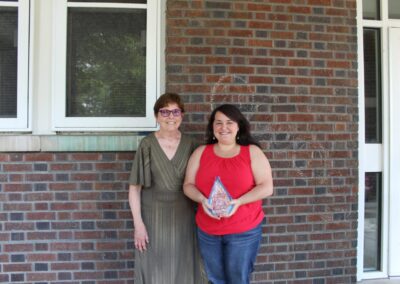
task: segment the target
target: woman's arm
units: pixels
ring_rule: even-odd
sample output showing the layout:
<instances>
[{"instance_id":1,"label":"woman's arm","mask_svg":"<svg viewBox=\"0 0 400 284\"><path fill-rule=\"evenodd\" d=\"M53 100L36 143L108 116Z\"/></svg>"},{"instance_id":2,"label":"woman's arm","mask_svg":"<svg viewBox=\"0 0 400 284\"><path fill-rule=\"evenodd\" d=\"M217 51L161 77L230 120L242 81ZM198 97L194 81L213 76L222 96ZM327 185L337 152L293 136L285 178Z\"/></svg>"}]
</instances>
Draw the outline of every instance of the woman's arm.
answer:
<instances>
[{"instance_id":1,"label":"woman's arm","mask_svg":"<svg viewBox=\"0 0 400 284\"><path fill-rule=\"evenodd\" d=\"M232 216L237 210L240 206L249 203L263 199L273 194L273 184L271 167L267 158L260 148L254 145L250 145L250 149L251 165L253 175L255 182L255 187L251 190L237 199L232 200L231 202L234 206L232 212L228 215L226 217Z\"/></svg>"},{"instance_id":2,"label":"woman's arm","mask_svg":"<svg viewBox=\"0 0 400 284\"><path fill-rule=\"evenodd\" d=\"M185 195L197 203L202 204L203 208L207 215L218 220L220 218L211 214L207 208L209 209L210 207L205 196L199 191L195 185L195 180L198 169L200 165L200 159L203 152L206 146L203 145L196 149L191 156L188 162L188 167L187 165L183 189Z\"/></svg>"},{"instance_id":3,"label":"woman's arm","mask_svg":"<svg viewBox=\"0 0 400 284\"><path fill-rule=\"evenodd\" d=\"M205 146L201 146L195 150L192 154L188 162L188 164L186 170L184 182L183 187L184 194L195 202L200 203L207 199L197 188L195 185L195 180L196 176L200 163L200 159L201 155L204 150Z\"/></svg>"},{"instance_id":4,"label":"woman's arm","mask_svg":"<svg viewBox=\"0 0 400 284\"><path fill-rule=\"evenodd\" d=\"M142 187L139 185L129 185L129 204L130 206L134 224L134 240L135 248L142 252L147 249L147 245L149 242L149 240L146 228L141 215L141 191Z\"/></svg>"},{"instance_id":5,"label":"woman's arm","mask_svg":"<svg viewBox=\"0 0 400 284\"><path fill-rule=\"evenodd\" d=\"M267 158L260 148L256 146L252 145L250 146L251 166L256 186L250 191L239 198L242 204L246 204L252 202L263 199L273 194L273 185L272 172L271 167Z\"/></svg>"}]
</instances>

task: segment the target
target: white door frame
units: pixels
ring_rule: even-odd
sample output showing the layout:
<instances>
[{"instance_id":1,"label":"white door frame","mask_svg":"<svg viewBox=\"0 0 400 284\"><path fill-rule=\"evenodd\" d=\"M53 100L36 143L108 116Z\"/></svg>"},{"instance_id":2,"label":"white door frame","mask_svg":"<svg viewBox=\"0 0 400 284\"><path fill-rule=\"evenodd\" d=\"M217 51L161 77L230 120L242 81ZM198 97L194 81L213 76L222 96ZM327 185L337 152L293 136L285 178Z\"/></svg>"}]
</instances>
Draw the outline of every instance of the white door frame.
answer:
<instances>
[{"instance_id":1,"label":"white door frame","mask_svg":"<svg viewBox=\"0 0 400 284\"><path fill-rule=\"evenodd\" d=\"M400 216L400 56L399 52L400 48L400 28L389 28L389 67L390 107L390 171L389 186L390 190L389 207L389 260L388 273L390 277L400 276L400 224L399 220Z\"/></svg>"},{"instance_id":2,"label":"white door frame","mask_svg":"<svg viewBox=\"0 0 400 284\"><path fill-rule=\"evenodd\" d=\"M400 48L400 20L388 19L388 0L381 0L381 20L362 20L362 0L357 0L358 49L359 77L359 115L360 119L359 130L359 180L358 221L357 280L396 277L400 276L400 224L399 220L400 216L400 128L400 56L398 52ZM365 144L365 118L364 79L363 28L375 28L381 31L381 65L382 87L382 144ZM365 176L365 172L382 172L382 183L381 250L381 271L364 272L364 238Z\"/></svg>"}]
</instances>

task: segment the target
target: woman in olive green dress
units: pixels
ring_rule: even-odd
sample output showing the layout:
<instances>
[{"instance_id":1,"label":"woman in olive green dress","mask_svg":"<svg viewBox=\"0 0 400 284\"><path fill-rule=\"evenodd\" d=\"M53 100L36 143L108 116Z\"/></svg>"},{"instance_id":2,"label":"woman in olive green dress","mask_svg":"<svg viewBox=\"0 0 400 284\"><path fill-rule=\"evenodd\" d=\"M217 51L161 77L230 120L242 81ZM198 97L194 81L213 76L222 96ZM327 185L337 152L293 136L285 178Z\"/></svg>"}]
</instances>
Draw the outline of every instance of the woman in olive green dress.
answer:
<instances>
[{"instance_id":1,"label":"woman in olive green dress","mask_svg":"<svg viewBox=\"0 0 400 284\"><path fill-rule=\"evenodd\" d=\"M179 131L184 111L184 106L177 94L168 93L161 96L154 105L154 114L160 127L158 131L154 132L143 138L137 150L130 175L129 202L134 224L135 266L135 284L179 284L206 283L206 279L201 271L199 257L195 243L194 210L194 204L184 195L182 187L187 162L196 145L191 137L183 134Z\"/></svg>"}]
</instances>

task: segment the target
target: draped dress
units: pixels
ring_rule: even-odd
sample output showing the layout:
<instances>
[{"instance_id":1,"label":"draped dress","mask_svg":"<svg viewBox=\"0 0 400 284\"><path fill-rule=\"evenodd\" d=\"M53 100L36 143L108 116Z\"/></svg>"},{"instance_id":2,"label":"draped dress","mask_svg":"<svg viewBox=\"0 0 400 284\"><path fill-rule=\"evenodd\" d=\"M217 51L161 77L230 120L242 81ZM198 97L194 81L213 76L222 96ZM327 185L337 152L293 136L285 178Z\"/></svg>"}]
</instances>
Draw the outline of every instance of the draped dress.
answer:
<instances>
[{"instance_id":1,"label":"draped dress","mask_svg":"<svg viewBox=\"0 0 400 284\"><path fill-rule=\"evenodd\" d=\"M182 186L188 160L196 145L194 141L190 136L182 134L175 154L170 160L162 149L154 133L150 133L147 137L143 138L137 150L131 171L129 184L142 185L141 200L142 217L148 233L149 239L148 249L144 252L135 251L135 284L178 284L207 283L198 253L195 234L194 211L194 203L184 195Z\"/></svg>"}]
</instances>

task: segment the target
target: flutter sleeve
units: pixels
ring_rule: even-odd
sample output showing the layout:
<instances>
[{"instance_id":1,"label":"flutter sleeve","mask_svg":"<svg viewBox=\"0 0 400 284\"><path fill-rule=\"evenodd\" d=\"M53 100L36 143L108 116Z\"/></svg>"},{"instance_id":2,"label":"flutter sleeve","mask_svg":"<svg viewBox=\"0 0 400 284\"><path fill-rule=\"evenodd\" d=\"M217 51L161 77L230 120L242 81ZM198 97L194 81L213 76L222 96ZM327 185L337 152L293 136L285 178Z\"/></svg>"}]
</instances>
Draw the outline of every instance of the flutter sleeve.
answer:
<instances>
[{"instance_id":1,"label":"flutter sleeve","mask_svg":"<svg viewBox=\"0 0 400 284\"><path fill-rule=\"evenodd\" d=\"M146 142L144 137L140 143L135 155L130 175L129 184L136 185L141 185L144 187L151 187L151 169L150 164L151 166L150 159L151 155L150 146Z\"/></svg>"}]
</instances>

